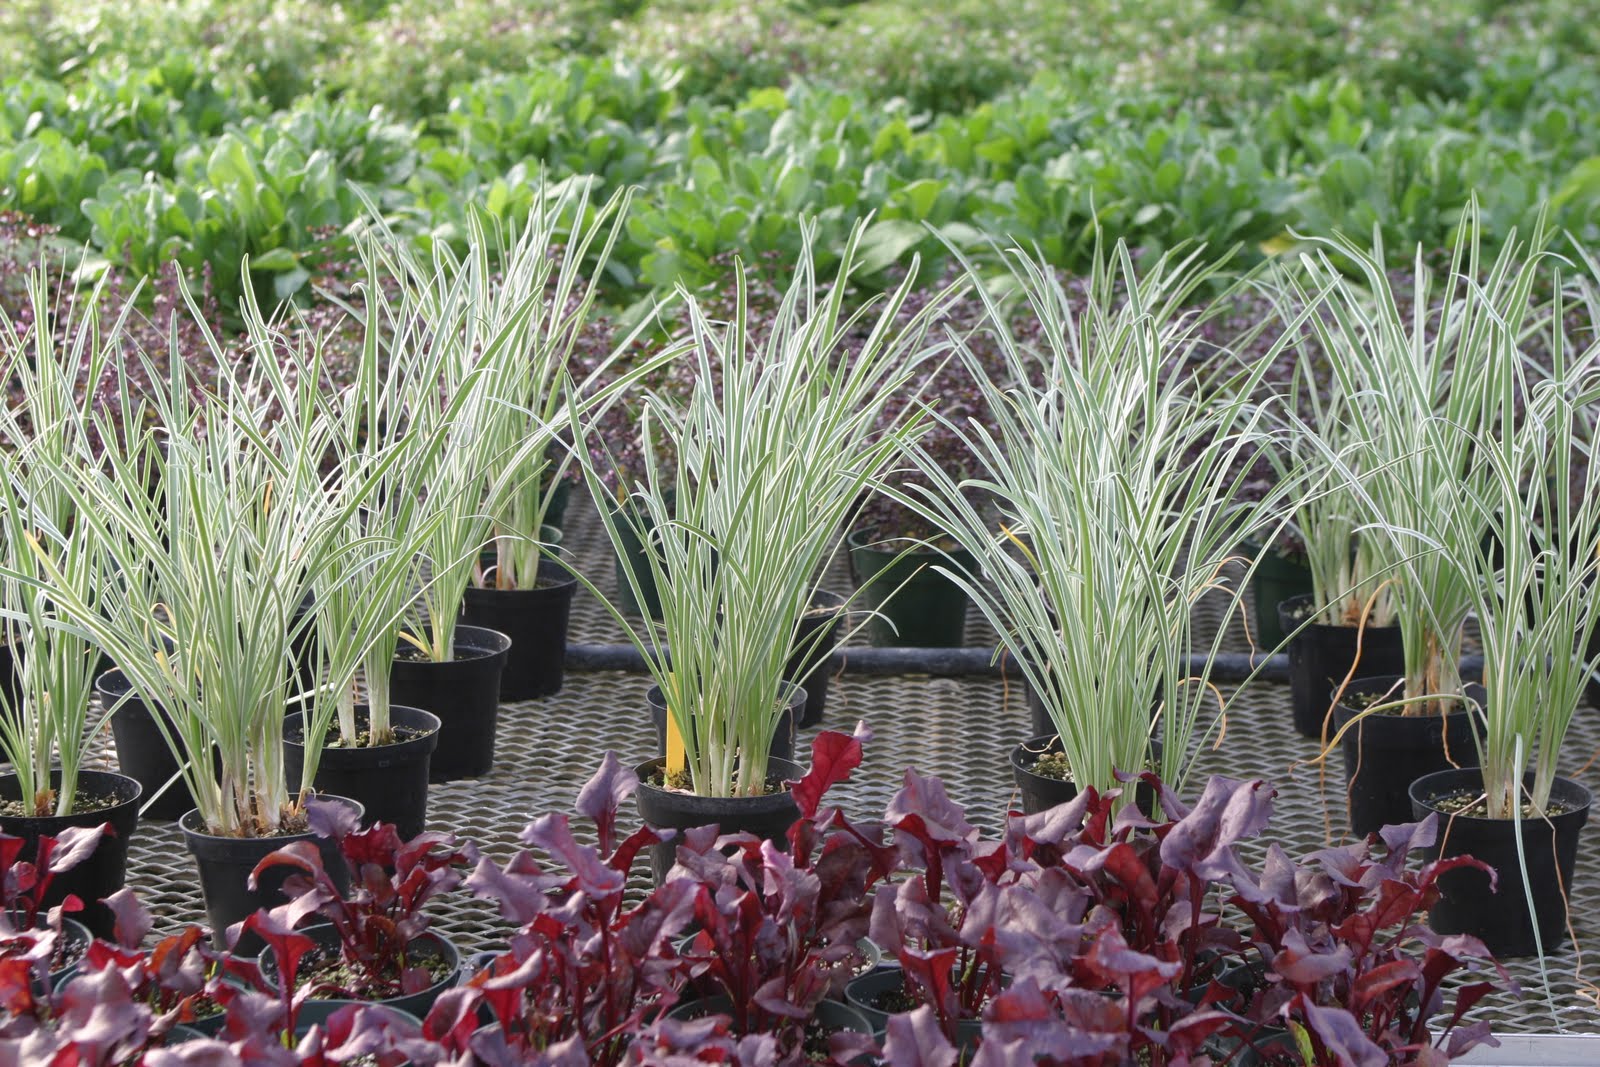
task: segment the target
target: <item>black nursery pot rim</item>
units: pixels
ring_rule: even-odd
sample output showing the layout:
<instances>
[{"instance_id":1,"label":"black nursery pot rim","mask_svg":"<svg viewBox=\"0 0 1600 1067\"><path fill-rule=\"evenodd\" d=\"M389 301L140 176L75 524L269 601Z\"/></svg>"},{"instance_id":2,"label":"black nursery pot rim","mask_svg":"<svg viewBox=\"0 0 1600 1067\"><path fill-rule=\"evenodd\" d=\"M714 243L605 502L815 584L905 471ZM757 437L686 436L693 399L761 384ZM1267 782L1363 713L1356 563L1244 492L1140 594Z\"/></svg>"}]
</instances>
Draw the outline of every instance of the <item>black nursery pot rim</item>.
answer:
<instances>
[{"instance_id":1,"label":"black nursery pot rim","mask_svg":"<svg viewBox=\"0 0 1600 1067\"><path fill-rule=\"evenodd\" d=\"M117 771L86 768L79 768L77 794L98 793L115 798L112 804L92 812L75 811L66 815L23 815L7 817L7 822L59 820L68 825L101 816L100 822L112 821L111 815L130 805L136 805L143 796L143 786L137 779ZM8 786L19 781L15 771L8 770L0 774L0 797L9 798L13 790ZM60 766L52 767L49 775L52 786L59 785L62 774ZM19 786L14 799L22 799ZM94 789L93 783L99 783L101 789ZM99 825L93 821L88 825Z\"/></svg>"},{"instance_id":2,"label":"black nursery pot rim","mask_svg":"<svg viewBox=\"0 0 1600 1067\"><path fill-rule=\"evenodd\" d=\"M1353 631L1359 628L1369 634L1378 635L1399 634L1399 623L1380 626L1369 623L1364 627L1312 620L1310 616L1298 614L1300 609L1310 604L1314 594L1299 594L1279 602L1277 606L1280 625L1284 627L1286 636L1293 635L1298 629L1302 636L1320 630Z\"/></svg>"},{"instance_id":3,"label":"black nursery pot rim","mask_svg":"<svg viewBox=\"0 0 1600 1067\"><path fill-rule=\"evenodd\" d=\"M471 662L491 658L509 652L513 642L509 636L498 630L465 624L458 624L455 629L452 656L449 660L424 660L396 658L393 663L407 667L422 667L434 665Z\"/></svg>"},{"instance_id":4,"label":"black nursery pot rim","mask_svg":"<svg viewBox=\"0 0 1600 1067\"><path fill-rule=\"evenodd\" d=\"M311 829L269 836L244 837L211 833L209 829L200 824L200 812L198 808L192 808L177 820L179 827L192 851L198 846L206 848L211 854L233 851L226 845L233 843L243 843L246 850L258 849L261 842L280 842L284 844L317 836ZM330 794L317 794L316 799L344 804L355 810L358 821L365 817L365 808L360 802L351 798Z\"/></svg>"},{"instance_id":5,"label":"black nursery pot rim","mask_svg":"<svg viewBox=\"0 0 1600 1067\"><path fill-rule=\"evenodd\" d=\"M447 961L451 966L448 974L424 989L411 993L376 999L367 999L332 997L309 997L307 1002L368 1004L393 1007L409 1001L420 996L437 995L458 983L464 962L459 949L452 940L435 930L429 928L407 943L408 952L425 945L434 950L433 954ZM321 948L339 950L340 941L332 923L318 923L300 928L298 932L312 938ZM280 976L276 969L276 959L270 949L262 949L257 958L262 977L281 992Z\"/></svg>"},{"instance_id":6,"label":"black nursery pot rim","mask_svg":"<svg viewBox=\"0 0 1600 1067\"><path fill-rule=\"evenodd\" d=\"M880 538L877 527L860 527L849 532L846 539L848 549L879 553L892 557L905 553L914 556L934 556L961 559L971 559L971 553L959 545L947 550L924 544L916 543L918 539L904 536Z\"/></svg>"},{"instance_id":7,"label":"black nursery pot rim","mask_svg":"<svg viewBox=\"0 0 1600 1067\"><path fill-rule=\"evenodd\" d=\"M663 788L652 784L650 779L665 769L666 757L655 757L636 766L635 772L639 780L639 792L657 803L665 803L690 816L704 815L707 823L716 822L730 804L739 804L742 812L753 814L777 814L795 806L791 787L761 796L714 797ZM767 777L785 782L797 781L805 775L805 768L794 761L770 757L767 762Z\"/></svg>"},{"instance_id":8,"label":"black nursery pot rim","mask_svg":"<svg viewBox=\"0 0 1600 1067\"><path fill-rule=\"evenodd\" d=\"M1071 781L1038 774L1032 769L1041 756L1065 752L1058 733L1053 732L1034 736L1016 746L1009 755L1013 771L1047 782L1062 784ZM1147 758L1158 757L1162 746L1159 738L1149 738ZM1141 773L1147 768L1141 767L1136 769L1114 768L1123 773Z\"/></svg>"},{"instance_id":9,"label":"black nursery pot rim","mask_svg":"<svg viewBox=\"0 0 1600 1067\"><path fill-rule=\"evenodd\" d=\"M393 725L419 730L418 735L383 744L349 747L324 744L321 750L320 761L323 766L338 767L348 762L364 765L371 761L373 753L384 753L389 763L413 763L425 758L436 749L442 722L439 716L424 709L398 704L390 704L390 714ZM305 749L303 733L297 740L286 732L283 743L293 748ZM368 704L355 704L359 722L362 714L371 712ZM290 712L291 723L299 718L299 712ZM298 733L302 728L296 723L295 729Z\"/></svg>"},{"instance_id":10,"label":"black nursery pot rim","mask_svg":"<svg viewBox=\"0 0 1600 1067\"><path fill-rule=\"evenodd\" d=\"M1582 814L1585 819L1593 801L1593 792L1576 780L1559 775L1555 777L1550 795L1552 800L1557 800L1569 809L1557 815L1525 817L1517 820L1492 818L1488 816L1446 812L1435 806L1438 799L1460 793L1464 787L1481 789L1483 780L1480 766L1448 769L1429 773L1414 780L1408 789L1413 804L1440 815L1442 824L1449 821L1465 824L1506 826L1515 821L1527 826L1543 824L1548 820L1564 819ZM1445 829L1441 824L1440 833L1444 835ZM1524 779L1531 780L1531 774Z\"/></svg>"},{"instance_id":11,"label":"black nursery pot rim","mask_svg":"<svg viewBox=\"0 0 1600 1067\"><path fill-rule=\"evenodd\" d=\"M1350 698L1366 696L1373 697L1387 695L1389 700L1402 699L1404 695L1401 676L1395 675L1367 675L1352 679L1344 688L1335 707L1353 717L1366 710L1350 704ZM1456 698L1450 710L1442 715L1405 715L1382 712L1367 715L1364 720L1368 723L1399 720L1420 721L1452 719L1471 710L1465 705L1469 702L1482 706L1482 685L1470 679L1463 679L1465 692Z\"/></svg>"}]
</instances>

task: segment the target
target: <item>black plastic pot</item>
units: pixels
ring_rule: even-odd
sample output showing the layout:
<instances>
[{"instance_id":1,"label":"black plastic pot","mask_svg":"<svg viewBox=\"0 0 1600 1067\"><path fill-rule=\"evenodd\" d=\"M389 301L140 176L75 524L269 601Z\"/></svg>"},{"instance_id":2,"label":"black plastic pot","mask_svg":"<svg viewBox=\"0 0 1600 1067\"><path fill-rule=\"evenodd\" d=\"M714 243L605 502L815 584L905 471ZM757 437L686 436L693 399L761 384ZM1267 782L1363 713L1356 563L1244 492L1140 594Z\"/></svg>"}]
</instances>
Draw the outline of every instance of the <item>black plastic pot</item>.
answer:
<instances>
[{"instance_id":1,"label":"black plastic pot","mask_svg":"<svg viewBox=\"0 0 1600 1067\"><path fill-rule=\"evenodd\" d=\"M858 1007L837 1000L825 999L817 1004L810 1020L830 1032L844 1031L872 1035L876 1033L870 1021ZM734 1033L741 1036L766 1030L739 1029L739 1017L730 998L723 995L681 1001L666 1013L669 1018L680 1020L692 1020L714 1015L726 1015L734 1020ZM752 1002L747 1008L759 1011Z\"/></svg>"},{"instance_id":2,"label":"black plastic pot","mask_svg":"<svg viewBox=\"0 0 1600 1067\"><path fill-rule=\"evenodd\" d=\"M390 705L391 725L406 735L394 744L369 747L323 747L314 784L317 791L350 798L362 804L367 820L394 824L402 841L413 838L425 829L430 762L439 740L440 719L422 709ZM302 774L305 753L300 717L292 714L284 729L286 779L294 788ZM358 729L366 728L368 708L365 704L356 707Z\"/></svg>"},{"instance_id":3,"label":"black plastic pot","mask_svg":"<svg viewBox=\"0 0 1600 1067\"><path fill-rule=\"evenodd\" d=\"M656 619L661 618L662 608L654 576L646 554L645 543L639 538L629 517L621 514L617 519L618 542L616 546L615 576L618 593L618 605L630 613L647 614ZM636 597L626 575L630 570L640 585L640 595ZM648 515L637 516L647 534L654 528Z\"/></svg>"},{"instance_id":4,"label":"black plastic pot","mask_svg":"<svg viewBox=\"0 0 1600 1067\"><path fill-rule=\"evenodd\" d=\"M789 789L759 797L707 797L665 789L651 782L662 775L665 759L659 756L634 768L640 782L635 798L642 821L654 828L684 830L707 825L718 825L723 833L749 832L786 849L786 831L799 817L799 809ZM675 862L677 841L670 841L652 846L652 869L657 885L661 884ZM789 760L771 759L768 764L769 779L784 781L797 780L804 775L806 769Z\"/></svg>"},{"instance_id":5,"label":"black plastic pot","mask_svg":"<svg viewBox=\"0 0 1600 1067\"><path fill-rule=\"evenodd\" d=\"M1578 840L1592 803L1591 791L1573 780L1557 777L1551 791L1551 801L1567 810L1547 818L1497 819L1440 812L1437 801L1464 792L1477 797L1484 783L1478 767L1439 771L1415 779L1408 790L1414 819L1438 812L1438 843L1427 852L1431 858L1471 855L1495 870L1499 892L1491 891L1488 873L1471 869L1452 870L1440 877L1441 898L1429 912L1429 926L1443 934L1465 933L1478 937L1496 957L1518 957L1556 950L1567 936L1567 898L1571 896ZM1534 909L1528 907L1530 887ZM1519 860L1519 824L1522 849ZM1522 875L1525 860L1527 880Z\"/></svg>"},{"instance_id":6,"label":"black plastic pot","mask_svg":"<svg viewBox=\"0 0 1600 1067\"><path fill-rule=\"evenodd\" d=\"M106 808L63 816L24 817L10 816L0 818L0 831L24 840L19 860L30 861L35 857L38 839L43 836L57 836L68 827L95 827L108 822L113 830L102 838L92 855L72 869L55 877L40 904L44 910L58 905L70 895L78 896L85 908L73 916L98 937L111 938L115 915L100 901L124 887L128 846L137 826L139 800L143 791L138 781L123 774L106 771L80 770L78 777L78 797L115 797L115 803ZM0 774L0 800L22 800L18 781L14 773ZM51 773L52 786L59 786L60 771Z\"/></svg>"},{"instance_id":7,"label":"black plastic pot","mask_svg":"<svg viewBox=\"0 0 1600 1067\"><path fill-rule=\"evenodd\" d=\"M1411 782L1422 775L1477 762L1470 714L1463 708L1445 716L1372 714L1357 720L1341 741L1351 831L1361 837L1386 825L1408 822L1412 817L1412 806L1408 790ZM1348 701L1365 704L1359 698L1380 698L1391 691L1397 677L1356 679L1347 689L1346 701L1335 708L1335 731L1354 721L1359 713ZM1482 700L1482 687L1470 686L1469 696Z\"/></svg>"},{"instance_id":8,"label":"black plastic pot","mask_svg":"<svg viewBox=\"0 0 1600 1067\"><path fill-rule=\"evenodd\" d=\"M79 965L94 936L87 927L75 919L63 916L60 922L60 938L69 947L67 954L71 961L48 972L46 988L35 990L39 995L47 995L69 983L78 972ZM44 917L41 913L39 920L40 925L44 925ZM39 983L34 979L33 983L36 987Z\"/></svg>"},{"instance_id":9,"label":"black plastic pot","mask_svg":"<svg viewBox=\"0 0 1600 1067\"><path fill-rule=\"evenodd\" d=\"M840 626L845 616L846 597L827 591L817 591L812 597L811 608L801 620L794 644L795 649L785 669L784 680L800 686L806 693L805 705L797 723L798 727L809 727L822 723L831 676L828 661L838 643Z\"/></svg>"},{"instance_id":10,"label":"black plastic pot","mask_svg":"<svg viewBox=\"0 0 1600 1067\"><path fill-rule=\"evenodd\" d=\"M1302 736L1320 738L1333 693L1355 667L1358 679L1401 674L1405 668L1400 628L1395 626L1361 628L1312 623L1291 638L1288 645L1290 684L1294 727ZM1288 599L1277 608L1279 623L1285 633L1293 633L1302 623L1311 603L1310 595Z\"/></svg>"},{"instance_id":11,"label":"black plastic pot","mask_svg":"<svg viewBox=\"0 0 1600 1067\"><path fill-rule=\"evenodd\" d=\"M904 987L904 972L898 964L886 964L851 980L845 987L845 1002L857 1010L869 1023L875 1036L882 1038L886 1031L890 1014L877 1007L878 1000L882 995ZM965 1052L975 1047L981 1037L982 1023L980 1019L963 1019L956 1022L957 1052Z\"/></svg>"},{"instance_id":12,"label":"black plastic pot","mask_svg":"<svg viewBox=\"0 0 1600 1067\"><path fill-rule=\"evenodd\" d=\"M500 681L499 700L510 702L552 695L561 690L564 678L564 658L568 636L571 606L578 586L578 580L556 560L541 560L538 587L531 589L466 589L462 619L470 625L505 633L512 643Z\"/></svg>"},{"instance_id":13,"label":"black plastic pot","mask_svg":"<svg viewBox=\"0 0 1600 1067\"><path fill-rule=\"evenodd\" d=\"M250 872L268 854L295 841L312 841L318 849L324 866L342 894L348 891L349 873L335 842L309 832L254 838L221 836L208 833L197 810L191 810L178 821L186 846L195 859L213 941L220 948L226 948L226 929L261 908L272 908L287 900L281 891L284 881L296 872L288 864L263 871L254 890L247 887ZM252 934L234 947L237 955L258 954L265 945ZM359 818L364 814L356 800L334 796L322 798L343 803L355 809Z\"/></svg>"},{"instance_id":14,"label":"black plastic pot","mask_svg":"<svg viewBox=\"0 0 1600 1067\"><path fill-rule=\"evenodd\" d=\"M1070 801L1076 797L1078 790L1075 782L1038 774L1032 769L1042 755L1062 752L1059 735L1052 730L1032 738L1013 749L1010 759L1014 777L1018 787L1023 813L1032 815ZM1147 784L1140 782L1135 787L1134 799L1139 808L1147 814L1154 810L1156 796ZM1162 748L1160 740L1152 739L1150 743L1151 758L1159 764Z\"/></svg>"},{"instance_id":15,"label":"black plastic pot","mask_svg":"<svg viewBox=\"0 0 1600 1067\"><path fill-rule=\"evenodd\" d=\"M573 493L575 483L571 479L563 477L555 485L551 491L544 518L544 524L559 530L563 529L565 516Z\"/></svg>"},{"instance_id":16,"label":"black plastic pot","mask_svg":"<svg viewBox=\"0 0 1600 1067\"><path fill-rule=\"evenodd\" d=\"M860 591L864 608L877 613L867 622L866 631L873 645L896 647L962 647L969 599L963 590L933 566L954 563L970 572L976 569L972 555L958 548L947 556L930 550L909 553L900 558L904 543L891 542L880 547L876 530L855 530L847 538L852 575Z\"/></svg>"},{"instance_id":17,"label":"black plastic pot","mask_svg":"<svg viewBox=\"0 0 1600 1067\"><path fill-rule=\"evenodd\" d=\"M1309 598L1313 591L1311 572L1303 559L1286 557L1274 548L1264 548L1251 540L1240 543L1240 551L1253 560L1260 558L1252 577L1252 597L1257 629L1256 641L1261 651L1269 651L1278 646L1292 629L1283 627L1279 613L1279 604L1303 596Z\"/></svg>"},{"instance_id":18,"label":"black plastic pot","mask_svg":"<svg viewBox=\"0 0 1600 1067\"><path fill-rule=\"evenodd\" d=\"M493 766L501 674L512 643L504 633L479 627L461 625L456 628L453 659L443 662L395 660L391 672L391 702L428 711L441 720L438 742L431 762L430 781L444 782L487 774Z\"/></svg>"},{"instance_id":19,"label":"black plastic pot","mask_svg":"<svg viewBox=\"0 0 1600 1067\"><path fill-rule=\"evenodd\" d=\"M769 757L787 761L793 759L796 721L804 709L807 697L807 690L786 682L789 686L788 704L780 717L769 753ZM655 729L659 753L664 756L666 752L666 731L667 707L659 686L652 686L645 695L652 723Z\"/></svg>"},{"instance_id":20,"label":"black plastic pot","mask_svg":"<svg viewBox=\"0 0 1600 1067\"><path fill-rule=\"evenodd\" d=\"M185 779L178 775L179 763L156 721L158 714L170 735L177 740L176 728L163 708L154 710L136 695L127 698L112 716L111 726L119 769L142 785L144 810L139 815L147 820L173 821L197 805ZM98 676L96 687L103 705L108 708L115 706L131 690L131 684L120 670L112 669Z\"/></svg>"},{"instance_id":21,"label":"black plastic pot","mask_svg":"<svg viewBox=\"0 0 1600 1067\"><path fill-rule=\"evenodd\" d=\"M348 1003L373 1004L402 1011L419 1018L426 1015L437 998L446 990L457 984L461 977L462 959L456 946L439 932L428 930L407 945L407 957L418 959L444 959L449 972L433 985L414 994L375 1000L356 1000L337 998L311 998L304 1003L318 1003L329 1014ZM324 951L334 953L339 951L340 943L336 930L331 924L318 924L301 928L299 932L309 937ZM268 951L260 953L258 965L264 979L274 987L281 987L274 954ZM306 1022L303 1013L299 1022Z\"/></svg>"}]
</instances>

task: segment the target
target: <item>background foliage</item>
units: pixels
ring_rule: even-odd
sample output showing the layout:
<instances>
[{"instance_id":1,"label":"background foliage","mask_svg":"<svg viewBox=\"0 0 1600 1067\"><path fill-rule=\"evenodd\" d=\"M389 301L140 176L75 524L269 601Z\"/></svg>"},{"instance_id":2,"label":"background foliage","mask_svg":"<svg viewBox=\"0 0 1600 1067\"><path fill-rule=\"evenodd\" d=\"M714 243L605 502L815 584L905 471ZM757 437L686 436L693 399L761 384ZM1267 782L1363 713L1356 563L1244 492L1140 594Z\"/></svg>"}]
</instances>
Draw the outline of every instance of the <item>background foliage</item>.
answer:
<instances>
[{"instance_id":1,"label":"background foliage","mask_svg":"<svg viewBox=\"0 0 1600 1067\"><path fill-rule=\"evenodd\" d=\"M1470 193L1481 196L1491 237L1502 236L1549 199L1560 223L1588 242L1600 239L1600 28L1579 0L1443 0L1420 6L1361 0L955 0L932 6L908 0L347 0L16 0L0 9L0 205L57 227L66 253L140 277L174 262L196 275L209 263L222 307L235 305L246 252L259 297L300 296L363 211L357 186L418 242L461 240L472 209L513 222L526 214L539 172L643 189L606 282L608 302L622 308L677 280L703 288L721 279L726 253L796 255L800 213L817 216L822 248L838 248L855 216L877 211L868 244L869 284L911 251L942 257L930 225L959 246L984 253L990 236L1029 242L1068 272L1086 265L1096 225L1154 255L1186 239L1246 247L1245 262L1292 243L1294 231L1382 233L1392 248L1445 249Z\"/></svg>"}]
</instances>

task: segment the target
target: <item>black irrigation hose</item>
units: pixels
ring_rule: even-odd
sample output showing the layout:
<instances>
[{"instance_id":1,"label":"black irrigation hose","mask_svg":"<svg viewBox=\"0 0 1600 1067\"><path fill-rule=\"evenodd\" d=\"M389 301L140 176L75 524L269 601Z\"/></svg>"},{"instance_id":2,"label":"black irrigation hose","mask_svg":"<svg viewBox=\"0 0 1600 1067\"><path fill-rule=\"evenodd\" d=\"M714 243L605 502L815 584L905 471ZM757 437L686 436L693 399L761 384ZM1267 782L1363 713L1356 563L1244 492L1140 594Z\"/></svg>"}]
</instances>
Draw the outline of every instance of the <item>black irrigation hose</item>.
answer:
<instances>
[{"instance_id":1,"label":"black irrigation hose","mask_svg":"<svg viewBox=\"0 0 1600 1067\"><path fill-rule=\"evenodd\" d=\"M836 651L829 662L834 673L869 675L923 674L941 676L1021 676L1013 664L1003 673L992 648L973 647L929 648L863 647ZM645 671L644 657L630 644L574 644L567 647L565 667L573 671ZM1288 678L1288 657L1284 654L1266 655L1222 652L1213 659L1212 678L1219 682L1242 682L1258 664L1262 666L1257 678L1281 683ZM1481 673L1482 659L1478 656L1464 657L1461 667L1464 676L1474 677Z\"/></svg>"}]
</instances>

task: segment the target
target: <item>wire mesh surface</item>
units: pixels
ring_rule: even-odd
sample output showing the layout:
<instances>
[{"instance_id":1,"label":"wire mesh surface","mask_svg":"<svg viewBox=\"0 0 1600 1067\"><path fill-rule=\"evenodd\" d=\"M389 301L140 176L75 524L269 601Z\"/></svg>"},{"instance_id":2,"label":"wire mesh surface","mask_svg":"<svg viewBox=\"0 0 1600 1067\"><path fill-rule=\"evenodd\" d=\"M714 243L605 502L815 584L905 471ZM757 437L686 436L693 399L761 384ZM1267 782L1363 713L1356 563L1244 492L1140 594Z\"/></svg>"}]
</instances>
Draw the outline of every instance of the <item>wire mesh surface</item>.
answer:
<instances>
[{"instance_id":1,"label":"wire mesh surface","mask_svg":"<svg viewBox=\"0 0 1600 1067\"><path fill-rule=\"evenodd\" d=\"M1007 755L1030 731L1019 684L993 678L940 678L925 676L852 676L847 669L832 682L825 726L847 729L863 718L875 732L862 768L829 798L858 816L880 815L909 765L939 777L985 835L996 835L1014 793ZM517 833L532 816L548 811L570 811L574 797L609 748L630 765L654 755L655 737L645 711L645 676L607 672L570 674L560 695L502 708L494 772L483 778L432 787L428 827L469 837L502 862L518 849ZM1219 748L1196 753L1190 796L1211 773L1273 780L1279 791L1268 836L1299 857L1325 846L1324 826L1342 826L1342 765L1337 756L1329 763L1326 792L1319 785L1318 770L1295 762L1314 758L1317 746L1291 729L1288 687L1258 682L1238 699ZM1600 1032L1600 1020L1578 971L1580 956L1570 945L1548 958L1549 1002L1535 961L1515 961L1510 968L1527 991L1522 1000L1495 997L1482 1008L1504 1030L1566 1028ZM165 927L204 919L194 865L174 824L145 823L131 842L129 880ZM492 908L462 892L433 908L438 926L466 951L493 945L505 932ZM1600 831L1583 836L1572 893L1572 920L1581 946L1600 935ZM594 520L572 515L566 544L603 589L614 589L609 551L594 537ZM1567 741L1566 770L1594 789L1596 772L1583 766L1600 746L1600 713L1582 708ZM621 635L585 593L575 609L573 641L614 643ZM992 633L969 622L968 641L993 642ZM1562 1006L1559 1019L1551 1020L1548 1003ZM842 566L831 577L847 588ZM799 749L809 751L809 730Z\"/></svg>"}]
</instances>

